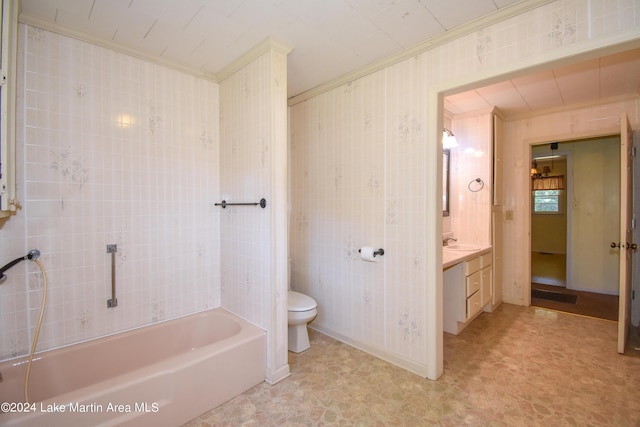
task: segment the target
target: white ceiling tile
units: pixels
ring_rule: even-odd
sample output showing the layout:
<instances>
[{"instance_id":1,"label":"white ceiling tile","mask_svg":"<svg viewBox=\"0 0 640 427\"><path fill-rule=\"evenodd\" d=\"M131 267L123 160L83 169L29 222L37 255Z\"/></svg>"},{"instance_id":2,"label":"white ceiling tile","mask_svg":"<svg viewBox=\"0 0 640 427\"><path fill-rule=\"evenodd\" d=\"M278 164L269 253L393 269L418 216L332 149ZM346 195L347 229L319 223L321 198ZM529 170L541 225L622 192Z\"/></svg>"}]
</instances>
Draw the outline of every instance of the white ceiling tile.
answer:
<instances>
[{"instance_id":1,"label":"white ceiling tile","mask_svg":"<svg viewBox=\"0 0 640 427\"><path fill-rule=\"evenodd\" d=\"M552 71L548 70L539 73L518 78L511 80L514 86L525 102L528 107L532 110L547 108L551 108L558 105L562 105L562 98L559 91Z\"/></svg>"},{"instance_id":2,"label":"white ceiling tile","mask_svg":"<svg viewBox=\"0 0 640 427\"><path fill-rule=\"evenodd\" d=\"M92 19L103 21L106 19L110 19L117 23L117 34L114 40L130 46L137 44L146 34L154 23L156 18L149 15L142 15L133 13L129 7L130 0L96 0L91 13Z\"/></svg>"},{"instance_id":3,"label":"white ceiling tile","mask_svg":"<svg viewBox=\"0 0 640 427\"><path fill-rule=\"evenodd\" d=\"M280 7L286 10L291 10L295 17L307 24L322 30L325 22L329 21L335 17L349 12L353 9L343 1L329 0L324 1L310 0L286 0L278 2Z\"/></svg>"},{"instance_id":4,"label":"white ceiling tile","mask_svg":"<svg viewBox=\"0 0 640 427\"><path fill-rule=\"evenodd\" d=\"M158 22L144 39L144 43L149 45L152 49L159 49L160 54L164 57L173 58L180 63L190 62L190 57L196 48L204 42L205 38L201 35L186 31L175 32L172 27L166 25L165 22Z\"/></svg>"},{"instance_id":5,"label":"white ceiling tile","mask_svg":"<svg viewBox=\"0 0 640 427\"><path fill-rule=\"evenodd\" d=\"M51 21L55 20L57 8L60 2L57 0L21 0L21 12L26 13L46 19Z\"/></svg>"},{"instance_id":6,"label":"white ceiling tile","mask_svg":"<svg viewBox=\"0 0 640 427\"><path fill-rule=\"evenodd\" d=\"M296 16L289 10L276 7L273 3L263 0L246 0L228 17L243 25L253 29L263 29L267 32L280 26L286 24L295 20Z\"/></svg>"},{"instance_id":7,"label":"white ceiling tile","mask_svg":"<svg viewBox=\"0 0 640 427\"><path fill-rule=\"evenodd\" d=\"M600 82L601 96L605 98L634 93L638 94L640 90L639 82L640 80L640 49L635 49L630 51L624 52L606 57L600 59Z\"/></svg>"},{"instance_id":8,"label":"white ceiling tile","mask_svg":"<svg viewBox=\"0 0 640 427\"><path fill-rule=\"evenodd\" d=\"M369 19L392 39L405 48L418 43L443 31L444 29L435 19L431 13L419 3L412 0L400 0L376 14L371 16Z\"/></svg>"},{"instance_id":9,"label":"white ceiling tile","mask_svg":"<svg viewBox=\"0 0 640 427\"><path fill-rule=\"evenodd\" d=\"M492 0L475 0L471 1L465 0L449 0L445 1L439 0L419 0L435 17L445 29L450 29L459 26L478 17L483 16L498 9Z\"/></svg>"},{"instance_id":10,"label":"white ceiling tile","mask_svg":"<svg viewBox=\"0 0 640 427\"><path fill-rule=\"evenodd\" d=\"M492 106L481 96L474 90L473 90L445 97L445 105L448 105L447 109L454 114L458 114L485 109Z\"/></svg>"},{"instance_id":11,"label":"white ceiling tile","mask_svg":"<svg viewBox=\"0 0 640 427\"><path fill-rule=\"evenodd\" d=\"M378 15L383 12L397 4L401 0L345 0L345 2L362 15L368 18Z\"/></svg>"},{"instance_id":12,"label":"white ceiling tile","mask_svg":"<svg viewBox=\"0 0 640 427\"><path fill-rule=\"evenodd\" d=\"M354 10L349 10L343 14L335 17L323 24L324 31L332 42L339 44L350 50L355 55L367 63L373 62L399 50L401 46L390 38L370 21Z\"/></svg>"},{"instance_id":13,"label":"white ceiling tile","mask_svg":"<svg viewBox=\"0 0 640 427\"><path fill-rule=\"evenodd\" d=\"M289 57L289 97L306 90L438 34L521 0L198 0L21 0L22 14L54 21L92 36L107 39L149 55L162 55L164 59L177 62L188 68L215 73L269 36L294 48ZM445 102L453 113L474 111L495 104L503 111L520 112L530 107L536 109L559 102L559 89L565 104L632 93L638 95L640 78L640 48L593 62L554 70L556 91L548 78L548 73L514 80L505 86L499 85L471 91L468 99L461 94L446 98Z\"/></svg>"},{"instance_id":14,"label":"white ceiling tile","mask_svg":"<svg viewBox=\"0 0 640 427\"><path fill-rule=\"evenodd\" d=\"M169 25L173 26L177 30L185 29L185 27L204 6L202 0L182 0L178 2L171 0L133 0L129 8L131 14L138 16L147 16Z\"/></svg>"},{"instance_id":15,"label":"white ceiling tile","mask_svg":"<svg viewBox=\"0 0 640 427\"><path fill-rule=\"evenodd\" d=\"M600 95L599 61L597 59L562 67L553 70L559 90L564 101L564 105L569 105L577 103L585 102L592 99L598 99Z\"/></svg>"},{"instance_id":16,"label":"white ceiling tile","mask_svg":"<svg viewBox=\"0 0 640 427\"><path fill-rule=\"evenodd\" d=\"M250 28L220 13L207 5L206 7L199 11L197 15L191 20L186 30L204 37L212 43L216 43L222 46L229 46L233 41L237 39Z\"/></svg>"},{"instance_id":17,"label":"white ceiling tile","mask_svg":"<svg viewBox=\"0 0 640 427\"><path fill-rule=\"evenodd\" d=\"M73 26L80 25L86 26L88 23L90 14L92 13L92 2L86 2L74 6L71 1L63 1L58 5L56 13L56 22L65 25ZM118 3L115 7L120 7L122 3Z\"/></svg>"},{"instance_id":18,"label":"white ceiling tile","mask_svg":"<svg viewBox=\"0 0 640 427\"><path fill-rule=\"evenodd\" d=\"M491 106L498 106L502 110L509 113L525 111L530 109L514 85L512 81L505 81L499 83L483 87L476 90Z\"/></svg>"}]
</instances>

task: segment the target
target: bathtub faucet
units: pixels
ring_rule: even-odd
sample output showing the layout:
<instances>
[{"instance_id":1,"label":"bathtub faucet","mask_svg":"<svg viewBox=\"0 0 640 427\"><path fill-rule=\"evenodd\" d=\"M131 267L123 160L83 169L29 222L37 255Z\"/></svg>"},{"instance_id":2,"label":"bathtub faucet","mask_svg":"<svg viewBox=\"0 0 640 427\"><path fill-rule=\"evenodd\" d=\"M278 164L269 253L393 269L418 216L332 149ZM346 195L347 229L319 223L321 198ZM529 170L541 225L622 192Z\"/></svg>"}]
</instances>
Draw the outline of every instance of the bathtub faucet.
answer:
<instances>
[{"instance_id":1,"label":"bathtub faucet","mask_svg":"<svg viewBox=\"0 0 640 427\"><path fill-rule=\"evenodd\" d=\"M24 256L18 258L10 262L1 268L0 269L0 284L4 283L8 279L4 272L20 262L24 260L30 260L34 261L39 258L41 254L39 250L35 249L32 249Z\"/></svg>"}]
</instances>

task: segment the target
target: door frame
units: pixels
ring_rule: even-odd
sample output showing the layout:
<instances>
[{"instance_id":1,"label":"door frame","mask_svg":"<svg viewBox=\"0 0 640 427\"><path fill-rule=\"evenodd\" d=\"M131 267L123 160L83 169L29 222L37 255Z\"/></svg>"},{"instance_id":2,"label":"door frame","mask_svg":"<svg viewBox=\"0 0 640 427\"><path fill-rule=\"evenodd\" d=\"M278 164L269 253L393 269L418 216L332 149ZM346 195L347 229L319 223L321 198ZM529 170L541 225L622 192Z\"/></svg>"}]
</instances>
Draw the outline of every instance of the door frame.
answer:
<instances>
[{"instance_id":1,"label":"door frame","mask_svg":"<svg viewBox=\"0 0 640 427\"><path fill-rule=\"evenodd\" d=\"M616 127L609 127L590 131L571 134L560 134L547 136L539 138L526 139L525 142L529 145L530 163L533 156L532 148L537 145L543 145L552 142L575 142L588 139L617 136L620 137L621 129L619 125ZM569 267L570 267L570 256L571 248L570 244L571 230L571 217L568 215L567 220L567 284L571 278ZM532 212L532 198L529 197L524 208L529 210L529 228L528 233L529 253L531 253L532 229ZM529 280L523 287L523 299L526 306L531 306L531 284ZM567 191L567 209L569 214L571 209L570 202L572 195L569 185L566 185L569 187ZM528 269L527 277L531 277L531 258L529 255L526 265ZM567 166L569 171L569 160Z\"/></svg>"},{"instance_id":2,"label":"door frame","mask_svg":"<svg viewBox=\"0 0 640 427\"><path fill-rule=\"evenodd\" d=\"M633 279L633 250L628 246L633 243L634 233L633 185L634 177L634 146L633 131L626 113L622 113L620 117L620 171L621 175L620 184L620 234L619 247L620 265L619 294L618 327L618 353L624 354L626 346L631 315Z\"/></svg>"},{"instance_id":3,"label":"door frame","mask_svg":"<svg viewBox=\"0 0 640 427\"><path fill-rule=\"evenodd\" d=\"M434 169L425 175L428 180L426 192L427 200L442 200L442 172L441 151L442 126L444 115L444 97L451 95L553 67L574 63L636 48L640 40L637 29L633 28L613 34L563 47L538 55L511 62L507 65L479 73L471 73L462 78L451 79L427 88L427 97L426 126L429 130L426 134L427 157L434 159L429 164ZM426 227L435 237L426 244L427 262L427 285L424 306L427 313L425 321L426 341L426 354L425 363L426 377L435 381L444 373L443 308L443 283L441 239L442 231L442 210L427 210ZM530 277L530 267L524 273ZM530 305L530 291L528 299Z\"/></svg>"}]
</instances>

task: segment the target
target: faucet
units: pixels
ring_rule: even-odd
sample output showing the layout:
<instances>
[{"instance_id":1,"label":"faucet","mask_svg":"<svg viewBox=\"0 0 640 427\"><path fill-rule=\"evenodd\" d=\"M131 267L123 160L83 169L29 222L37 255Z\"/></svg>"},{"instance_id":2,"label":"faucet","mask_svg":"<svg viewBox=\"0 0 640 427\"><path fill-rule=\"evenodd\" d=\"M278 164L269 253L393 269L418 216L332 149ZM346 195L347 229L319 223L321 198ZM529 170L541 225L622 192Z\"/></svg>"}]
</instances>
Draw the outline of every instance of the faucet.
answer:
<instances>
[{"instance_id":1,"label":"faucet","mask_svg":"<svg viewBox=\"0 0 640 427\"><path fill-rule=\"evenodd\" d=\"M443 246L448 246L449 244L449 242L454 241L454 242L458 240L457 239L452 237L445 237L447 238L443 238Z\"/></svg>"}]
</instances>

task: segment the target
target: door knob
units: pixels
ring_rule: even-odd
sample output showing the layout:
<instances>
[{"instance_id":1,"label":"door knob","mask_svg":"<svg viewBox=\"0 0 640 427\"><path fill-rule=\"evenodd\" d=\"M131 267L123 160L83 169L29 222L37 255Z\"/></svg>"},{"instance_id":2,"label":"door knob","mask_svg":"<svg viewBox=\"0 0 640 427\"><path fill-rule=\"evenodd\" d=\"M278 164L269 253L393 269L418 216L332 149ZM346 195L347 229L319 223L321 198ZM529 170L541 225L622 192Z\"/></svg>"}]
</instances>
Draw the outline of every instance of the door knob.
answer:
<instances>
[{"instance_id":1,"label":"door knob","mask_svg":"<svg viewBox=\"0 0 640 427\"><path fill-rule=\"evenodd\" d=\"M638 246L637 244L633 243L631 244L627 243L627 249L637 250Z\"/></svg>"},{"instance_id":2,"label":"door knob","mask_svg":"<svg viewBox=\"0 0 640 427\"><path fill-rule=\"evenodd\" d=\"M619 248L621 247L620 243L611 242L610 247L613 248Z\"/></svg>"}]
</instances>

